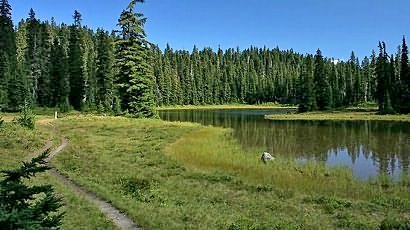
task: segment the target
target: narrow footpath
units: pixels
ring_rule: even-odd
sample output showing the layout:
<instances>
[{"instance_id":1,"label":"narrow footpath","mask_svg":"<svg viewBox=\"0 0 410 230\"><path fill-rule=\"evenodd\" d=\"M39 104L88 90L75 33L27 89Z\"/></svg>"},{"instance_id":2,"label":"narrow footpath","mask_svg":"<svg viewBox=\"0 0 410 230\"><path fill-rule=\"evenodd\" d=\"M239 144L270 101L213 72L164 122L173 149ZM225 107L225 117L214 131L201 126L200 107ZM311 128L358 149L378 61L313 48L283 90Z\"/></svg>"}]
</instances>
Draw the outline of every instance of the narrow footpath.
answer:
<instances>
[{"instance_id":1,"label":"narrow footpath","mask_svg":"<svg viewBox=\"0 0 410 230\"><path fill-rule=\"evenodd\" d=\"M50 173L66 186L68 188L72 190L75 194L83 197L90 202L94 204L99 208L101 212L105 214L107 218L111 220L115 225L124 230L142 230L142 228L138 227L132 220L113 206L110 203L99 197L96 194L89 191L72 180L60 173L57 169L54 168L50 170ZM61 152L69 143L66 138L62 138L62 142L57 148L50 152L49 156L46 161L52 166L51 160ZM46 147L50 148L51 146L50 142L47 142Z\"/></svg>"}]
</instances>

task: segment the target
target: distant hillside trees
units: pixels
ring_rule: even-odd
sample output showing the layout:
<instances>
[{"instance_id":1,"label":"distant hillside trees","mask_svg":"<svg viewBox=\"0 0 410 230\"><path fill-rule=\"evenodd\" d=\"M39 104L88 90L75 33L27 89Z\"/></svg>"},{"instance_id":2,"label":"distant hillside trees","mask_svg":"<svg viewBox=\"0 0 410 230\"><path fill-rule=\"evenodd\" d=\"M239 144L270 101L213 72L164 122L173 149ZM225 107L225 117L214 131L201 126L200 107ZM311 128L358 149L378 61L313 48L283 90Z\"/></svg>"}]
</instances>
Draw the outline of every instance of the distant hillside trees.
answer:
<instances>
[{"instance_id":1,"label":"distant hillside trees","mask_svg":"<svg viewBox=\"0 0 410 230\"><path fill-rule=\"evenodd\" d=\"M340 61L324 57L319 48L315 55L297 53L292 50L286 50L252 47L242 50L238 49L216 50L209 48L198 49L195 45L192 51L172 49L168 44L164 50L148 42L144 29L146 18L136 11L136 6L143 0L132 0L127 9L122 12L118 24L119 32L109 32L102 29L93 30L82 24L82 15L79 11L74 12L72 25L58 24L52 19L50 22L37 19L34 10L30 10L26 19L19 22L15 31L11 19L11 7L6 0L0 0L0 110L17 111L26 101L34 106L58 108L61 112L73 109L84 111L116 112L125 111L137 117L149 117L155 115L154 106L243 103L258 104L271 102L298 105L300 112L331 109L371 102L377 102L381 113L410 113L410 76L407 44L404 37L400 48L396 55L387 55L384 43L380 42L378 54L374 51L360 62L352 51L349 61Z\"/></svg>"}]
</instances>

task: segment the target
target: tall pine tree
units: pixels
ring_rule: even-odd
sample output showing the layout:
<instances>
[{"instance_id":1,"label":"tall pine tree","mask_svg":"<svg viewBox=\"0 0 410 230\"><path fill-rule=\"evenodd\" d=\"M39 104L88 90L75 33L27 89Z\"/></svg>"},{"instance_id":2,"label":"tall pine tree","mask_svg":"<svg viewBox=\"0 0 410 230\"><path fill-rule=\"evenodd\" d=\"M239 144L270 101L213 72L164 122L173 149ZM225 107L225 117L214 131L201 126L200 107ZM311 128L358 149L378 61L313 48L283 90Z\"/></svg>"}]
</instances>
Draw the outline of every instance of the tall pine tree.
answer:
<instances>
[{"instance_id":1,"label":"tall pine tree","mask_svg":"<svg viewBox=\"0 0 410 230\"><path fill-rule=\"evenodd\" d=\"M120 27L119 38L116 42L116 58L118 70L118 74L117 78L122 104L122 108L131 114L136 117L152 117L156 115L154 108L155 104L153 90L153 73L149 47L150 45L146 39L146 35L143 27L146 21L143 14L134 12L136 3L143 3L143 0L132 0L126 10L121 13L118 25Z\"/></svg>"},{"instance_id":2,"label":"tall pine tree","mask_svg":"<svg viewBox=\"0 0 410 230\"><path fill-rule=\"evenodd\" d=\"M83 60L84 54L82 51L82 35L81 20L82 22L81 14L77 11L75 11L73 16L74 20L74 24L70 28L69 66L70 81L70 104L77 110L81 110L85 94L85 86L83 77L84 73Z\"/></svg>"},{"instance_id":3,"label":"tall pine tree","mask_svg":"<svg viewBox=\"0 0 410 230\"><path fill-rule=\"evenodd\" d=\"M19 92L21 85L19 84L20 82L16 77L16 65L17 67L16 50L15 35L14 31L13 24L11 17L11 7L7 0L0 0L0 110L9 109L16 110L21 103L20 92ZM7 90L11 88L14 90Z\"/></svg>"},{"instance_id":4,"label":"tall pine tree","mask_svg":"<svg viewBox=\"0 0 410 230\"><path fill-rule=\"evenodd\" d=\"M327 78L327 74L325 70L325 65L321 51L318 49L316 54L314 58L314 75L315 91L317 107L320 110L326 110L330 108L331 106L331 97L329 83Z\"/></svg>"},{"instance_id":5,"label":"tall pine tree","mask_svg":"<svg viewBox=\"0 0 410 230\"><path fill-rule=\"evenodd\" d=\"M400 111L402 113L410 113L410 71L408 55L408 47L406 43L405 37L403 37L402 46L401 58L400 67L400 81L401 89L400 102L401 106Z\"/></svg>"},{"instance_id":6,"label":"tall pine tree","mask_svg":"<svg viewBox=\"0 0 410 230\"><path fill-rule=\"evenodd\" d=\"M113 42L108 33L101 29L99 29L96 36L97 50L96 77L97 89L97 105L105 111L112 111L113 101L113 80L114 74L113 70L114 60L114 51Z\"/></svg>"}]
</instances>

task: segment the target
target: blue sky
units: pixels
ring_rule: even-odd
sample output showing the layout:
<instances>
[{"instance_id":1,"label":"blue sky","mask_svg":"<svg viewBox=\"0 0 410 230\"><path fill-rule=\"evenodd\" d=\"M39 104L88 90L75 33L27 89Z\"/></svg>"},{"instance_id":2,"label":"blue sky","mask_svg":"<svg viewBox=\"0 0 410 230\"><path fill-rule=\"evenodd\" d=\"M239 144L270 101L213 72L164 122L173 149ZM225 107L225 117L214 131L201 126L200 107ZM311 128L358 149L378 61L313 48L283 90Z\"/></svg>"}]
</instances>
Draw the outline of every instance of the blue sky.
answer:
<instances>
[{"instance_id":1,"label":"blue sky","mask_svg":"<svg viewBox=\"0 0 410 230\"><path fill-rule=\"evenodd\" d=\"M150 41L160 45L163 49L168 42L174 49L185 49L192 50L192 46L219 48L247 48L253 45L259 47L265 46L271 48L278 46L282 49L292 49L301 53L314 53L319 47L325 56L344 59L348 59L352 50L360 57L370 54L371 50L376 49L379 40L386 41L389 51L395 53L403 35L410 36L410 1L406 0L252 0L148 0L137 8L149 18L145 28ZM36 11L37 17L43 20L49 19L54 16L57 22L72 23L72 15L75 10L79 10L83 16L83 24L93 28L101 27L111 30L115 27L119 14L128 4L129 0L8 0L13 8L13 17L15 24L22 18L26 18L31 7Z\"/></svg>"}]
</instances>

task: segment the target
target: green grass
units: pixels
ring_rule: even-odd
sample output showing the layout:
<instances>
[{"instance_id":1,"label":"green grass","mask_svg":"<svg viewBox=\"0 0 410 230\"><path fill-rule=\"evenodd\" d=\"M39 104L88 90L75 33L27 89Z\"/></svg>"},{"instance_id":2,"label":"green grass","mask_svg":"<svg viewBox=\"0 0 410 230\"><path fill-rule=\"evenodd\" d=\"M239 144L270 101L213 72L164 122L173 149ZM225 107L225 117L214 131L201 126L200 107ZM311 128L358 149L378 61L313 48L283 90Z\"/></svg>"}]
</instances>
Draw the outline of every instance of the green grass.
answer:
<instances>
[{"instance_id":1,"label":"green grass","mask_svg":"<svg viewBox=\"0 0 410 230\"><path fill-rule=\"evenodd\" d=\"M51 132L44 129L29 130L13 124L6 122L0 129L0 169L8 168L12 168L18 166L21 161L26 160L29 154L37 150L42 148L47 141L53 139Z\"/></svg>"},{"instance_id":2,"label":"green grass","mask_svg":"<svg viewBox=\"0 0 410 230\"><path fill-rule=\"evenodd\" d=\"M331 112L312 112L304 113L288 114L266 115L265 118L272 120L369 120L390 121L395 121L410 122L410 115L380 115L375 112L360 112L338 111Z\"/></svg>"},{"instance_id":3,"label":"green grass","mask_svg":"<svg viewBox=\"0 0 410 230\"><path fill-rule=\"evenodd\" d=\"M366 183L354 180L350 172L343 168L329 169L321 165L308 164L303 167L288 159L281 159L266 165L259 162L258 154L243 151L232 137L229 130L205 127L199 125L186 123L172 123L155 120L83 116L63 119L58 122L61 133L70 139L69 147L54 160L55 165L64 173L90 190L110 201L146 229L376 229L386 217L400 221L410 218L410 179L404 179L400 184L395 184L386 178Z\"/></svg>"},{"instance_id":4,"label":"green grass","mask_svg":"<svg viewBox=\"0 0 410 230\"><path fill-rule=\"evenodd\" d=\"M166 106L158 107L157 110L203 110L224 109L261 109L282 108L294 108L296 109L298 107L291 106L272 103L267 103L258 105L238 104L234 104L214 105L184 105Z\"/></svg>"},{"instance_id":5,"label":"green grass","mask_svg":"<svg viewBox=\"0 0 410 230\"><path fill-rule=\"evenodd\" d=\"M36 130L29 130L7 122L4 127L0 128L0 170L11 169L19 166L22 161L28 161L30 157L34 157L30 154L42 148L47 140L52 140L57 141L59 137L54 137L52 132L49 127L38 125ZM78 229L117 229L114 225L104 217L102 213L93 205L87 202L85 199L74 194L74 192L68 189L54 178L47 173L37 176L33 183L38 184L43 184L45 183L53 185L57 194L63 199L64 207L60 210L65 213L61 229L65 230Z\"/></svg>"}]
</instances>

